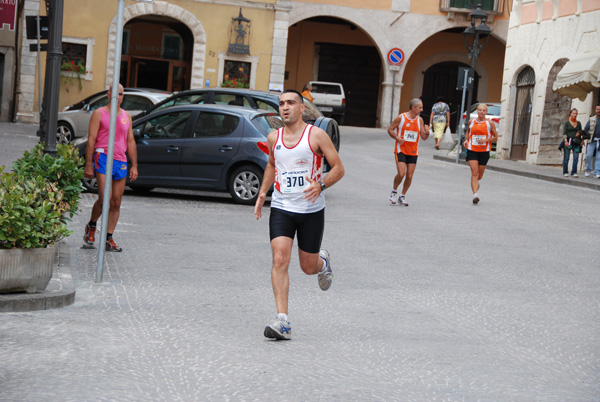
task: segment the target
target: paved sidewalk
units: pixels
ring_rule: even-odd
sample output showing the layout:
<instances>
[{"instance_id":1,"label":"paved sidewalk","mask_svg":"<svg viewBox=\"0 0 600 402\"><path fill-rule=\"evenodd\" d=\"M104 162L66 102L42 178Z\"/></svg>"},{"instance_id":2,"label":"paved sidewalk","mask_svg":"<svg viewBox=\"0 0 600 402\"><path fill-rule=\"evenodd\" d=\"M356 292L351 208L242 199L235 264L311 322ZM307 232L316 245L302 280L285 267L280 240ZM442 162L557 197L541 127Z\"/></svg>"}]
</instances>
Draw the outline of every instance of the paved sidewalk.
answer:
<instances>
[{"instance_id":1,"label":"paved sidewalk","mask_svg":"<svg viewBox=\"0 0 600 402\"><path fill-rule=\"evenodd\" d=\"M71 251L69 247L65 242L60 242L59 247L56 263L55 262L53 275L48 285L44 291L33 293L0 294L0 313L5 312L19 312L34 311L65 307L74 303L75 297L75 287L73 283L71 268Z\"/></svg>"},{"instance_id":2,"label":"paved sidewalk","mask_svg":"<svg viewBox=\"0 0 600 402\"><path fill-rule=\"evenodd\" d=\"M409 208L388 205L389 186L395 173L391 140L384 130L343 129L342 155L347 177L327 191L326 231L323 246L331 252L335 279L327 293L320 290L315 276L307 277L299 267L295 246L290 272L290 316L293 328L292 342L271 342L263 336L264 326L272 320L275 310L270 278L271 257L267 215L257 222L251 206L235 205L227 195L157 189L145 195L127 189L115 235L124 252L107 253L103 283L95 283L97 250L81 249L83 231L96 195L85 193L70 228L76 232L65 241L71 252L72 279L77 291L76 300L69 308L0 314L0 337L3 341L0 400L25 402L144 401L476 401L518 402L523 401L595 401L600 393L600 359L598 352L600 293L597 252L591 247L565 247L565 233L575 227L581 239L598 236L598 220L583 212L598 201L599 192L491 171L487 173L479 206L471 204L468 167L434 160L432 142L426 142L411 191Z\"/></svg>"},{"instance_id":3,"label":"paved sidewalk","mask_svg":"<svg viewBox=\"0 0 600 402\"><path fill-rule=\"evenodd\" d=\"M592 176L588 177L584 177L584 172L579 172L579 178L568 177L564 177L562 173L562 167L552 166L536 165L528 164L522 161L518 161L495 159L490 159L487 166L487 170L493 170L501 172L562 184L596 190L600 191L600 179L596 179ZM450 154L446 151L440 151L440 153L434 154L433 159L454 163L456 163L456 153ZM466 164L465 160L461 159L459 163Z\"/></svg>"}]
</instances>

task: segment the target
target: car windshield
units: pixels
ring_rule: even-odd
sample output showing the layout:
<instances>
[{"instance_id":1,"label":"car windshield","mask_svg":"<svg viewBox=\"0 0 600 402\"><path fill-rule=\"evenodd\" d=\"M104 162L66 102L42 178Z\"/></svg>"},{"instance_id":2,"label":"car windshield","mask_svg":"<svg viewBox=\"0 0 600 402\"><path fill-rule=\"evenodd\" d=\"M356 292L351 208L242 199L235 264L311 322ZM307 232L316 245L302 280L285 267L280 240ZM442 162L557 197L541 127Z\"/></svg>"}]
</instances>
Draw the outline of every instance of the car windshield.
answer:
<instances>
[{"instance_id":1,"label":"car windshield","mask_svg":"<svg viewBox=\"0 0 600 402\"><path fill-rule=\"evenodd\" d=\"M311 92L318 93L337 95L341 95L341 90L339 85L335 85L321 84L313 83Z\"/></svg>"},{"instance_id":2,"label":"car windshield","mask_svg":"<svg viewBox=\"0 0 600 402\"><path fill-rule=\"evenodd\" d=\"M488 108L487 116L488 115L500 115L500 105L487 104ZM477 104L472 105L471 109L471 113L475 113L479 103Z\"/></svg>"},{"instance_id":3,"label":"car windshield","mask_svg":"<svg viewBox=\"0 0 600 402\"><path fill-rule=\"evenodd\" d=\"M318 110L316 106L311 102L305 99L304 98L304 102L305 108L303 114L303 120L308 123L313 124L319 117L323 116L322 112Z\"/></svg>"},{"instance_id":4,"label":"car windshield","mask_svg":"<svg viewBox=\"0 0 600 402\"><path fill-rule=\"evenodd\" d=\"M252 119L252 123L258 130L262 134L266 137L271 132L279 128L283 127L283 123L280 117L274 114L262 114L264 115L259 115Z\"/></svg>"},{"instance_id":5,"label":"car windshield","mask_svg":"<svg viewBox=\"0 0 600 402\"><path fill-rule=\"evenodd\" d=\"M500 115L500 106L492 105L488 105L488 115Z\"/></svg>"}]
</instances>

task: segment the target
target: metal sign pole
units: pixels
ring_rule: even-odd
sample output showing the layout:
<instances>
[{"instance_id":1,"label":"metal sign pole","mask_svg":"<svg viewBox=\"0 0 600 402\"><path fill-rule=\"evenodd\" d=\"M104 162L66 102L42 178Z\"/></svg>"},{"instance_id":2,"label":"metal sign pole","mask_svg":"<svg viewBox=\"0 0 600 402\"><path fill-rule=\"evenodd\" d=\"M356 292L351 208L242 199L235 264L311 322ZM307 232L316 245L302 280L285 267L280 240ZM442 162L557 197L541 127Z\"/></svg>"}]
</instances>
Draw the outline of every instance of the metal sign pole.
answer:
<instances>
[{"instance_id":1,"label":"metal sign pole","mask_svg":"<svg viewBox=\"0 0 600 402\"><path fill-rule=\"evenodd\" d=\"M392 73L393 77L392 82L391 104L390 122L390 126L394 118L394 107L393 109L394 103L394 98L395 86L395 82L396 70L393 70Z\"/></svg>"},{"instance_id":2,"label":"metal sign pole","mask_svg":"<svg viewBox=\"0 0 600 402\"><path fill-rule=\"evenodd\" d=\"M111 98L110 122L107 157L107 161L102 209L101 229L99 246L97 264L96 283L101 283L102 281L104 266L104 256L107 232L108 219L110 204L114 150L114 146L118 106L119 82L121 58L123 27L124 0L118 0L117 20L116 21L117 27L114 64L113 69L113 78Z\"/></svg>"},{"instance_id":3,"label":"metal sign pole","mask_svg":"<svg viewBox=\"0 0 600 402\"><path fill-rule=\"evenodd\" d=\"M38 92L39 114L42 110L42 99L41 76L41 47L40 40L41 36L40 21L41 17L40 16L39 7L38 10L38 14L36 22L37 34L37 54L38 76Z\"/></svg>"},{"instance_id":4,"label":"metal sign pole","mask_svg":"<svg viewBox=\"0 0 600 402\"><path fill-rule=\"evenodd\" d=\"M465 99L467 87L467 81L469 73L465 68L464 72L464 76L463 89L461 105L458 134L457 152L456 159L456 163L459 163L460 154L462 145L461 141L464 133L463 130L464 126L464 122L463 118L465 103Z\"/></svg>"}]
</instances>

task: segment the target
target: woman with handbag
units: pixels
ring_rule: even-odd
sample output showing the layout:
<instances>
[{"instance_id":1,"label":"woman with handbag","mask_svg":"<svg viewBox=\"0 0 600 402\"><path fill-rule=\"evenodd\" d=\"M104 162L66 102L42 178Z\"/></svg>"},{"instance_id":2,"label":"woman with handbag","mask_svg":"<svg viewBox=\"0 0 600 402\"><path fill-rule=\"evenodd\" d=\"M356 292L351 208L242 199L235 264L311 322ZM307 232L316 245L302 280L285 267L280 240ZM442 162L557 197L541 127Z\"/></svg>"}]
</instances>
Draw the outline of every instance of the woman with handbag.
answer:
<instances>
[{"instance_id":1,"label":"woman with handbag","mask_svg":"<svg viewBox=\"0 0 600 402\"><path fill-rule=\"evenodd\" d=\"M564 153L563 166L563 174L565 177L569 177L568 168L571 151L573 152L573 163L571 171L571 177L578 178L577 167L579 157L579 153L581 153L583 143L583 139L581 134L582 128L581 123L577 121L578 109L572 108L569 114L569 120L564 123L563 134L563 149Z\"/></svg>"}]
</instances>

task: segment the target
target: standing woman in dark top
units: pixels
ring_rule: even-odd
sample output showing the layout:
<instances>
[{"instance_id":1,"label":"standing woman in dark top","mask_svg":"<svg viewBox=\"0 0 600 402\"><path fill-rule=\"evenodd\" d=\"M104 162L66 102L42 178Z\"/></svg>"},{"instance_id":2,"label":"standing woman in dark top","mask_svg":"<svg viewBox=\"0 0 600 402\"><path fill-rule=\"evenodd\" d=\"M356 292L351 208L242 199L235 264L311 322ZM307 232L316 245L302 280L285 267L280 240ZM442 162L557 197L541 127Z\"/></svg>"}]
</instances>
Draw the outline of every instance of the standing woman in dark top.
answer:
<instances>
[{"instance_id":1,"label":"standing woman in dark top","mask_svg":"<svg viewBox=\"0 0 600 402\"><path fill-rule=\"evenodd\" d=\"M573 163L571 171L571 176L577 179L577 166L579 157L582 147L582 142L583 144L581 133L582 128L581 123L577 120L578 110L574 108L569 112L569 120L564 123L563 133L564 141L564 145L563 149L564 153L563 166L563 174L566 178L569 176L568 171L568 167L571 151L573 151Z\"/></svg>"}]
</instances>

